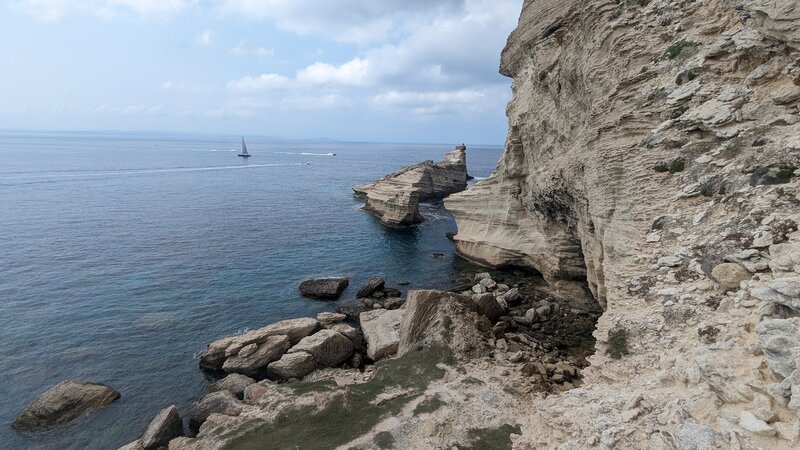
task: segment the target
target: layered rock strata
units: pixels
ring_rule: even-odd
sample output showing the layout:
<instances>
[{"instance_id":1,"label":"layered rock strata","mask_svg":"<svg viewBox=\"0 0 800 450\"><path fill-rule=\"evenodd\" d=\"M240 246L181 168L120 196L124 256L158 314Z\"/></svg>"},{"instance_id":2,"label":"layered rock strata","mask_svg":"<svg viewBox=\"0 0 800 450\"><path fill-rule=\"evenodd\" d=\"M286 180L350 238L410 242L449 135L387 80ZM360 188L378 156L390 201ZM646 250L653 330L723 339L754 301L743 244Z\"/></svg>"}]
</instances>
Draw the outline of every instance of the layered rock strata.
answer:
<instances>
[{"instance_id":1,"label":"layered rock strata","mask_svg":"<svg viewBox=\"0 0 800 450\"><path fill-rule=\"evenodd\" d=\"M464 190L467 186L466 147L461 145L445 155L445 161L437 162L427 161L407 167L376 182L357 186L353 188L356 196L365 200L364 210L374 214L385 226L397 228L405 227L425 221L418 208L420 202L440 200L453 193Z\"/></svg>"},{"instance_id":2,"label":"layered rock strata","mask_svg":"<svg viewBox=\"0 0 800 450\"><path fill-rule=\"evenodd\" d=\"M509 130L504 153L492 177L444 201L459 223L455 242L460 255L491 266L527 266L540 272L555 287L567 292L584 283L606 311L597 326L597 350L584 374L586 388L533 403L521 425L522 435L514 440L514 448L758 448L791 449L800 447L800 380L796 315L800 314L800 265L800 187L797 176L800 159L800 6L793 0L698 1L526 0L518 26L503 52L500 71L513 79L513 100L508 104Z\"/></svg>"}]
</instances>

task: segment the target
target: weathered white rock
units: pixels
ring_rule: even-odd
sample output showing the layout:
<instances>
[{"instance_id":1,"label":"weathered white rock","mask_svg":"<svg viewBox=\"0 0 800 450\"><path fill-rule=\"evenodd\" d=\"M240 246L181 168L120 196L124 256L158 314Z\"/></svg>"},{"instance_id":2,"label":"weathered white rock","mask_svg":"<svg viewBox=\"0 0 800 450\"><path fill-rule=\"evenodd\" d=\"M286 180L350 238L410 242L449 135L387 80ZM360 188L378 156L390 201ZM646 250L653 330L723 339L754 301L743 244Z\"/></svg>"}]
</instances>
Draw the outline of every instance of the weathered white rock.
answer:
<instances>
[{"instance_id":1,"label":"weathered white rock","mask_svg":"<svg viewBox=\"0 0 800 450\"><path fill-rule=\"evenodd\" d=\"M330 312L322 312L317 315L317 319L322 325L326 326L342 322L346 319L346 315L338 313Z\"/></svg>"},{"instance_id":2,"label":"weathered white rock","mask_svg":"<svg viewBox=\"0 0 800 450\"><path fill-rule=\"evenodd\" d=\"M314 358L311 354L304 351L289 353L284 354L280 359L269 364L267 368L267 376L273 379L279 379L302 378L313 371L316 367L316 363Z\"/></svg>"},{"instance_id":3,"label":"weathered white rock","mask_svg":"<svg viewBox=\"0 0 800 450\"><path fill-rule=\"evenodd\" d=\"M312 318L299 318L281 321L240 335L226 337L209 343L207 349L200 357L200 367L215 370L220 370L227 357L234 356L244 347L251 344L260 344L266 342L269 337L283 335L287 336L291 344L295 344L319 328L319 322Z\"/></svg>"},{"instance_id":4,"label":"weathered white rock","mask_svg":"<svg viewBox=\"0 0 800 450\"><path fill-rule=\"evenodd\" d=\"M377 310L362 312L359 318L362 329L367 345L367 355L375 361L394 355L397 351L399 340L399 332L400 324L403 318L405 310L401 309L395 310Z\"/></svg>"},{"instance_id":5,"label":"weathered white rock","mask_svg":"<svg viewBox=\"0 0 800 450\"><path fill-rule=\"evenodd\" d=\"M256 350L252 352L248 352L247 356L233 356L225 360L223 364L222 369L229 373L238 373L249 376L256 376L266 368L268 364L279 359L291 346L289 338L285 335L269 336L265 342L259 344Z\"/></svg>"},{"instance_id":6,"label":"weathered white rock","mask_svg":"<svg viewBox=\"0 0 800 450\"><path fill-rule=\"evenodd\" d=\"M304 352L310 354L314 359L317 368L338 366L352 356L354 349L353 343L346 337L340 333L332 330L325 329L304 338L296 345L289 349L289 353Z\"/></svg>"},{"instance_id":7,"label":"weathered white rock","mask_svg":"<svg viewBox=\"0 0 800 450\"><path fill-rule=\"evenodd\" d=\"M168 446L170 440L183 434L183 424L176 406L172 405L160 411L149 424L146 430L140 439L141 444L144 450L155 450L159 448Z\"/></svg>"},{"instance_id":8,"label":"weathered white rock","mask_svg":"<svg viewBox=\"0 0 800 450\"><path fill-rule=\"evenodd\" d=\"M740 415L739 424L742 428L752 433L760 435L773 435L777 432L765 422L757 418L751 413L747 411L742 411Z\"/></svg>"},{"instance_id":9,"label":"weathered white rock","mask_svg":"<svg viewBox=\"0 0 800 450\"><path fill-rule=\"evenodd\" d=\"M189 425L191 429L196 431L209 416L214 413L235 416L239 415L243 410L244 404L237 399L230 391L219 391L206 395L199 401L190 417Z\"/></svg>"},{"instance_id":10,"label":"weathered white rock","mask_svg":"<svg viewBox=\"0 0 800 450\"><path fill-rule=\"evenodd\" d=\"M466 147L459 146L447 154L444 161L437 163L429 161L405 168L374 183L356 186L353 189L357 196L366 200L364 209L376 215L384 225L391 227L404 227L418 223L424 220L417 207L421 201L441 199L453 193L464 190L467 185Z\"/></svg>"},{"instance_id":11,"label":"weathered white rock","mask_svg":"<svg viewBox=\"0 0 800 450\"><path fill-rule=\"evenodd\" d=\"M241 398L246 387L256 382L254 379L242 374L233 373L226 376L220 380L214 383L209 386L208 392L229 391L239 398Z\"/></svg>"},{"instance_id":12,"label":"weathered white rock","mask_svg":"<svg viewBox=\"0 0 800 450\"><path fill-rule=\"evenodd\" d=\"M741 282L751 279L752 275L745 268L738 264L734 263L723 263L715 266L712 270L711 276L719 283L722 288L728 290L735 289L739 289Z\"/></svg>"}]
</instances>

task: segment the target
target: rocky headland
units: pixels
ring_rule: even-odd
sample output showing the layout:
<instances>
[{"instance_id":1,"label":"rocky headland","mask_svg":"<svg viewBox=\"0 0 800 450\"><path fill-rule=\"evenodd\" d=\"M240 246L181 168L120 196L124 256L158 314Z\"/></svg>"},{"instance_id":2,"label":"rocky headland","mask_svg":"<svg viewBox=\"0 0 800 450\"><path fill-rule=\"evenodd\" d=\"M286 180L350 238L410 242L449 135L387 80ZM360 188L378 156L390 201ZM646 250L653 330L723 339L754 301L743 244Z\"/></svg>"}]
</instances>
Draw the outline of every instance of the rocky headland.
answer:
<instances>
[{"instance_id":1,"label":"rocky headland","mask_svg":"<svg viewBox=\"0 0 800 450\"><path fill-rule=\"evenodd\" d=\"M468 177L466 162L466 146L460 145L445 155L445 160L440 162L427 161L411 166L406 167L373 183L360 185L353 188L355 195L365 200L364 210L376 216L384 226L395 228L401 228L425 221L419 210L419 202L440 200L453 193L464 190L467 186Z\"/></svg>"},{"instance_id":2,"label":"rocky headland","mask_svg":"<svg viewBox=\"0 0 800 450\"><path fill-rule=\"evenodd\" d=\"M444 200L459 225L454 241L458 254L484 265L508 270L465 274L455 292L413 290L398 301L378 278L360 288L360 306L312 318L294 319L210 343L200 365L220 377L190 415L191 437L173 437L169 449L322 448L639 449L800 449L800 90L800 5L794 0L687 1L657 0L525 0L519 23L502 54L500 71L513 79L513 98L508 107L509 131L504 153L492 177ZM419 185L436 186L432 175L416 165L357 191L367 199L367 208L391 227L418 222ZM174 416L163 410L142 438L127 448L143 448L144 437L169 435Z\"/></svg>"}]
</instances>

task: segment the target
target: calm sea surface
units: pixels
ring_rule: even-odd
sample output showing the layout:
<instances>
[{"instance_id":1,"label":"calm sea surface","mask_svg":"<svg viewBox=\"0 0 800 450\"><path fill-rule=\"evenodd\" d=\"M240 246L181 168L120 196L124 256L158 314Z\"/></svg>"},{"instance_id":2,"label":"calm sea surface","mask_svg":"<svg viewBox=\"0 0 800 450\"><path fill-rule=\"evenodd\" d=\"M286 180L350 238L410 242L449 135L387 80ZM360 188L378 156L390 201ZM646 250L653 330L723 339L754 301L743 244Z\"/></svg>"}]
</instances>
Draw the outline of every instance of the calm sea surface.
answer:
<instances>
[{"instance_id":1,"label":"calm sea surface","mask_svg":"<svg viewBox=\"0 0 800 450\"><path fill-rule=\"evenodd\" d=\"M248 138L251 159L237 158L238 136L224 138L78 134L0 134L0 375L0 448L113 449L136 438L160 409L174 403L185 418L209 382L198 368L196 355L213 339L288 318L313 315L353 301L358 286L373 275L383 275L389 285L409 280L414 288L445 288L458 270L446 232L456 230L452 218L439 206L427 205L422 212L429 220L411 232L388 231L359 209L362 203L353 197L351 187L425 159L441 160L452 145L280 142ZM64 378L106 383L122 393L121 400L65 427L41 434L19 435L9 425L28 402ZM301 298L296 285L307 276L347 275L352 283L339 302L322 302ZM501 147L468 146L469 174L488 177L500 157ZM433 259L432 252L445 252L445 258Z\"/></svg>"}]
</instances>

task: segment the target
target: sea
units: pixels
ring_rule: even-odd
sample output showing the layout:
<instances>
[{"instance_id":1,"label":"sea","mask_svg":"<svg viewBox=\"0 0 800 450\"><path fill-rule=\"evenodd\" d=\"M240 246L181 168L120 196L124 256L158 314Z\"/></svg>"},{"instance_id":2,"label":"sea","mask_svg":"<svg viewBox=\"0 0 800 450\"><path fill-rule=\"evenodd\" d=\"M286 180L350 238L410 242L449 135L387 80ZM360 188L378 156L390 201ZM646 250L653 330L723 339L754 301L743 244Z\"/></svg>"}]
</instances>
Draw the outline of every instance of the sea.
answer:
<instances>
[{"instance_id":1,"label":"sea","mask_svg":"<svg viewBox=\"0 0 800 450\"><path fill-rule=\"evenodd\" d=\"M440 203L421 205L426 221L409 231L386 229L362 209L362 201L353 196L352 187L426 159L439 160L460 141L438 145L337 142L325 140L291 141L245 136L252 158L238 158L240 136L132 133L60 133L0 132L0 375L0 449L114 449L136 439L159 410L174 403L185 419L212 380L198 368L198 355L209 341L292 317L310 316L355 302L355 292L370 276L383 276L389 286L410 281L409 289L450 287L462 265L445 233L456 231L455 222ZM31 400L66 378L108 384L121 393L121 400L66 425L41 433L19 434L9 425ZM296 287L306 277L331 275L350 276L350 287L337 302L301 298ZM501 155L502 146L467 145L468 172L479 179L490 175Z\"/></svg>"}]
</instances>

